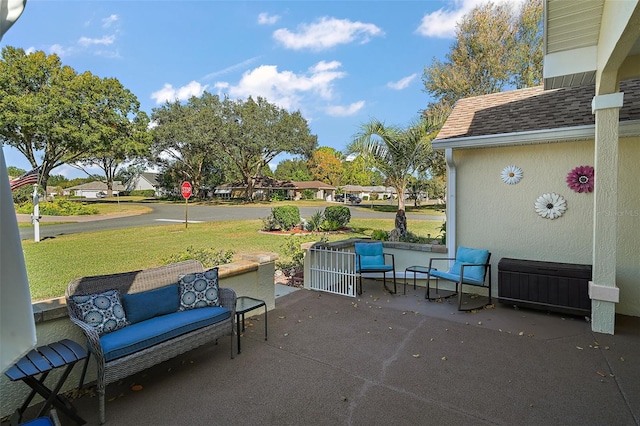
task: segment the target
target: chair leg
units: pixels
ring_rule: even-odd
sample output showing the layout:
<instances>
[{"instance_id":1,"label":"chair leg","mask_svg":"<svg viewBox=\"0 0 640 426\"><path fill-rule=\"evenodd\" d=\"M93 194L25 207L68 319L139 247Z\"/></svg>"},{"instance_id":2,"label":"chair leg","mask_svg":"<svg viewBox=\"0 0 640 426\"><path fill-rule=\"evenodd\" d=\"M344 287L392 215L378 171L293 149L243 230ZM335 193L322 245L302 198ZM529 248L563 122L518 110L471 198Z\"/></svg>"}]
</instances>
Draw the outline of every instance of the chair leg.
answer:
<instances>
[{"instance_id":1,"label":"chair leg","mask_svg":"<svg viewBox=\"0 0 640 426\"><path fill-rule=\"evenodd\" d=\"M98 389L99 403L99 411L100 423L101 425L105 423L106 419L105 408L105 390L104 388L102 389Z\"/></svg>"},{"instance_id":2,"label":"chair leg","mask_svg":"<svg viewBox=\"0 0 640 426\"><path fill-rule=\"evenodd\" d=\"M393 276L394 290L394 294L397 294L396 276L395 270L394 268L393 272ZM406 291L406 288L405 289Z\"/></svg>"}]
</instances>

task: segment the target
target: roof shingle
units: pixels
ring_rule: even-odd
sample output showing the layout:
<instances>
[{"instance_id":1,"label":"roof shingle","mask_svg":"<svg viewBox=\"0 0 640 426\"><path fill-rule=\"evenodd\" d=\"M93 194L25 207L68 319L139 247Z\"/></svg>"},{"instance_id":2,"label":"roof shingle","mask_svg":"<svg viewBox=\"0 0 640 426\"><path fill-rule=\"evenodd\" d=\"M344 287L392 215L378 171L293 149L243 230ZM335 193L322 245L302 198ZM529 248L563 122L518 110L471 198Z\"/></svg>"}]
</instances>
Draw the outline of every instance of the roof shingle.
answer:
<instances>
[{"instance_id":1,"label":"roof shingle","mask_svg":"<svg viewBox=\"0 0 640 426\"><path fill-rule=\"evenodd\" d=\"M544 91L542 85L534 87L467 98L458 101L435 140L446 140L459 138L522 132L595 124L595 117L592 113L591 104L595 92L593 86L583 86ZM631 80L620 83L620 91L624 93L624 104L620 111L620 121L640 120L640 80Z\"/></svg>"}]
</instances>

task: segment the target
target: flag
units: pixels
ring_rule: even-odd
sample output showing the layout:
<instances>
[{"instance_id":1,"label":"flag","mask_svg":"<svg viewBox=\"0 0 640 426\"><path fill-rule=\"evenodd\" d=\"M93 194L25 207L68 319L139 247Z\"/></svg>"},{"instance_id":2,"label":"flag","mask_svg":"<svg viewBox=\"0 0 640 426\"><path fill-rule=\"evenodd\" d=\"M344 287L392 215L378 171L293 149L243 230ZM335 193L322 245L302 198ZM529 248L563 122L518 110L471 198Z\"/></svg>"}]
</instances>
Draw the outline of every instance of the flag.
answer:
<instances>
[{"instance_id":1,"label":"flag","mask_svg":"<svg viewBox=\"0 0 640 426\"><path fill-rule=\"evenodd\" d=\"M39 180L39 176L40 166L10 181L10 185L11 191L13 191L25 185L32 184L37 184Z\"/></svg>"}]
</instances>

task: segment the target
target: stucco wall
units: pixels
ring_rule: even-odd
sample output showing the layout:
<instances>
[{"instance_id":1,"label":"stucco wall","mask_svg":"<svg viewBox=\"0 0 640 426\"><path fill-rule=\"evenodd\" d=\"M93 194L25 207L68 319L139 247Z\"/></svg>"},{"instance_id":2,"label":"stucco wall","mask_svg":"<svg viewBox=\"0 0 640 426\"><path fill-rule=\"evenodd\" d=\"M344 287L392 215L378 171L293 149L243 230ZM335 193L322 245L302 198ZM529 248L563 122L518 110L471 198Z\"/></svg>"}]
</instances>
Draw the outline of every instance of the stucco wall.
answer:
<instances>
[{"instance_id":1,"label":"stucco wall","mask_svg":"<svg viewBox=\"0 0 640 426\"><path fill-rule=\"evenodd\" d=\"M474 149L454 149L454 159L457 169L457 244L470 247L487 248L492 252L492 278L497 283L498 261L503 257L559 262L592 264L593 193L577 193L566 186L566 176L575 166L594 165L593 141ZM617 307L617 313L640 316L640 227L640 197L639 193L640 159L640 139L630 138L620 142L619 205L601 214L618 214L618 259L617 284L620 288L620 302ZM541 218L534 209L534 203L542 193L556 192L567 200L567 210L562 217L552 220ZM500 172L509 164L522 168L524 175L521 181L513 186L501 181Z\"/></svg>"}]
</instances>

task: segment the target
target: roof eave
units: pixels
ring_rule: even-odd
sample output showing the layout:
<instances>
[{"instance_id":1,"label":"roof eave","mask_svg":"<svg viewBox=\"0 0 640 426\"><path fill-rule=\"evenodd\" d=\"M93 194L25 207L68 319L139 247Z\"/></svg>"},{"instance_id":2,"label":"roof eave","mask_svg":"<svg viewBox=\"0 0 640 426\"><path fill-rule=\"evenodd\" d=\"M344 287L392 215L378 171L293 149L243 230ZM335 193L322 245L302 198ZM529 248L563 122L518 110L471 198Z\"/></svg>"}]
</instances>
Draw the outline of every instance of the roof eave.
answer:
<instances>
[{"instance_id":1,"label":"roof eave","mask_svg":"<svg viewBox=\"0 0 640 426\"><path fill-rule=\"evenodd\" d=\"M586 125L553 129L548 129L490 135L453 138L440 140L433 140L432 145L433 149L464 148L479 148L533 144L573 141L588 140L595 138L595 125ZM640 136L640 120L620 122L619 133L619 137L627 137Z\"/></svg>"}]
</instances>

